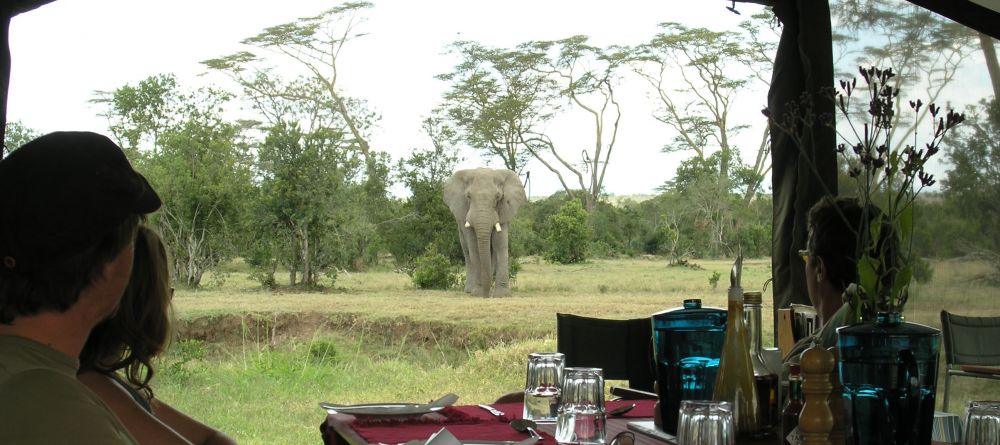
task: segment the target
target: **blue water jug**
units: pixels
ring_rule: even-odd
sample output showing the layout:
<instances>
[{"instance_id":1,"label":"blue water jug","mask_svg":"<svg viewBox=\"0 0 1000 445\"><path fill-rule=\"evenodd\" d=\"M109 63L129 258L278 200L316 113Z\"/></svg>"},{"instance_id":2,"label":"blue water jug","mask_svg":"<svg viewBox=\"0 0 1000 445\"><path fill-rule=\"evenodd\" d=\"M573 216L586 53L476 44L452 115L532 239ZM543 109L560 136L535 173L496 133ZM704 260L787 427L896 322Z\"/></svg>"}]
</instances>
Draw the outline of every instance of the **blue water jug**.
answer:
<instances>
[{"instance_id":1,"label":"blue water jug","mask_svg":"<svg viewBox=\"0 0 1000 445\"><path fill-rule=\"evenodd\" d=\"M684 307L667 310L652 315L654 349L660 410L663 428L668 433L676 435L680 400L711 400L725 337L727 311L718 308L702 307L700 298L684 300Z\"/></svg>"},{"instance_id":2,"label":"blue water jug","mask_svg":"<svg viewBox=\"0 0 1000 445\"><path fill-rule=\"evenodd\" d=\"M839 365L842 388L847 443L858 445L931 445L938 365L940 330L913 323L903 322L900 313L879 313L873 322L838 328Z\"/></svg>"}]
</instances>

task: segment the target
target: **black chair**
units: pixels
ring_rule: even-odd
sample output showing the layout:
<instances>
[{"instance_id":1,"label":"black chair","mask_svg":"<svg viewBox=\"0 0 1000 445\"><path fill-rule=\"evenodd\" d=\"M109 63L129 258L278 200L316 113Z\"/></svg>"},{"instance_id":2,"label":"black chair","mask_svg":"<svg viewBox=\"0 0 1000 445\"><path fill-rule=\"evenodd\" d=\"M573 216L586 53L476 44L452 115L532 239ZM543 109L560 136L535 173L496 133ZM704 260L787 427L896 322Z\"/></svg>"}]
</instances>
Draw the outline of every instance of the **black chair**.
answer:
<instances>
[{"instance_id":1,"label":"black chair","mask_svg":"<svg viewBox=\"0 0 1000 445\"><path fill-rule=\"evenodd\" d=\"M652 392L655 379L652 344L652 326L650 318L622 320L592 318L568 314L557 313L557 350L565 355L565 366L590 367L598 367L603 369L605 380L628 380L630 389L648 392Z\"/></svg>"},{"instance_id":2,"label":"black chair","mask_svg":"<svg viewBox=\"0 0 1000 445\"><path fill-rule=\"evenodd\" d=\"M951 376L957 376L1000 380L1000 330L1000 317L976 317L955 315L944 310L940 314L944 341L943 346L946 363L943 409L948 411L950 381Z\"/></svg>"}]
</instances>

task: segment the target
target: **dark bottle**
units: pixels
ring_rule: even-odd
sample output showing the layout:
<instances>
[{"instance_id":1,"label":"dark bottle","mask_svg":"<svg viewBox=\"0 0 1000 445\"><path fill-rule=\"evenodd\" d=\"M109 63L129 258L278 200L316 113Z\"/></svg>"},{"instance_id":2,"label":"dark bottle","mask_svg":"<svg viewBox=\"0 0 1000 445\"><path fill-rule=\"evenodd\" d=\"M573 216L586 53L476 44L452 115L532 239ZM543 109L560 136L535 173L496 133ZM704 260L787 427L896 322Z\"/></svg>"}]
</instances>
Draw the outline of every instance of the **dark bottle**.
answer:
<instances>
[{"instance_id":1,"label":"dark bottle","mask_svg":"<svg viewBox=\"0 0 1000 445\"><path fill-rule=\"evenodd\" d=\"M681 400L706 400L712 397L724 339L727 320L726 311L718 308L702 307L700 298L684 300L684 306L657 313L652 316L653 334L660 415L663 430L671 434L676 434L679 410Z\"/></svg>"},{"instance_id":2,"label":"dark bottle","mask_svg":"<svg viewBox=\"0 0 1000 445\"><path fill-rule=\"evenodd\" d=\"M757 435L763 437L773 436L778 425L779 419L778 382L778 376L765 366L761 338L761 314L762 294L758 292L745 292L743 301L744 317L748 335L750 356L758 399L758 422L759 428Z\"/></svg>"},{"instance_id":3,"label":"dark bottle","mask_svg":"<svg viewBox=\"0 0 1000 445\"><path fill-rule=\"evenodd\" d=\"M802 390L801 389L802 381L800 365L792 363L789 367L789 392L788 399L782 411L781 418L781 433L780 440L782 445L800 445L802 440L802 436L798 429L799 417L803 404Z\"/></svg>"}]
</instances>

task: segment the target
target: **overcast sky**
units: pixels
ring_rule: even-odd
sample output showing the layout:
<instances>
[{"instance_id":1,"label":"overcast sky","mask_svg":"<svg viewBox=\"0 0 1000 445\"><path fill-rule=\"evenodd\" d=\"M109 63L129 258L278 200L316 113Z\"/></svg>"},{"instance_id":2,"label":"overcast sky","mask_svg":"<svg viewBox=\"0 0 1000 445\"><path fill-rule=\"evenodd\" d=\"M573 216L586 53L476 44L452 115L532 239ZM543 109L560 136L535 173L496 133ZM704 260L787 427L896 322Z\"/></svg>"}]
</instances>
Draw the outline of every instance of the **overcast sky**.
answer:
<instances>
[{"instance_id":1,"label":"overcast sky","mask_svg":"<svg viewBox=\"0 0 1000 445\"><path fill-rule=\"evenodd\" d=\"M102 110L88 103L96 90L109 91L156 74L174 73L185 88L213 81L234 92L237 87L216 73L206 76L200 61L245 49L238 42L268 27L316 14L334 4L329 0L59 0L13 19L10 32L12 67L8 118L43 132L59 130L90 130L107 134L107 123L97 115ZM350 96L364 98L382 118L372 137L373 148L390 152L396 160L414 148L431 145L419 123L439 101L447 85L433 77L450 70L456 61L444 53L446 45L456 40L474 40L488 46L509 47L525 41L559 39L578 34L589 35L593 45L639 44L656 33L658 22L675 21L690 27L703 26L718 30L737 30L737 24L762 7L750 4L737 5L743 14L738 16L726 10L727 1L696 2L616 0L512 0L489 2L474 0L381 0L366 14L367 20L358 30L370 34L348 45L341 54L339 87ZM605 182L606 191L618 195L651 193L672 176L678 162L691 154L662 154L659 149L673 136L666 126L651 119L654 104L644 84L634 78L618 90L624 111L619 136ZM751 125L737 140L745 159L751 162L765 121L758 111L766 105L766 90L743 93L736 98L735 124ZM575 157L593 141L582 115L570 115L548 128L562 153ZM561 189L554 176L538 163L531 163L532 195L544 196ZM475 152L463 152L462 168L486 165Z\"/></svg>"}]
</instances>

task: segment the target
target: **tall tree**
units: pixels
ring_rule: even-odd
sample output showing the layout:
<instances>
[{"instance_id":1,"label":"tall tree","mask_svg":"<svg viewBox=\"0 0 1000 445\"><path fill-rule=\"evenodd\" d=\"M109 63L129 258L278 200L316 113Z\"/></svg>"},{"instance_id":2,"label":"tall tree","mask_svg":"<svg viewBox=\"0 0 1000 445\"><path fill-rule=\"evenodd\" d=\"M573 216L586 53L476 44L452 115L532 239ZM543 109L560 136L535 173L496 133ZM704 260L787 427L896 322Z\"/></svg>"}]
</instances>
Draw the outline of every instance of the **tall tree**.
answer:
<instances>
[{"instance_id":1,"label":"tall tree","mask_svg":"<svg viewBox=\"0 0 1000 445\"><path fill-rule=\"evenodd\" d=\"M693 152L697 158L706 159L714 152L720 152L718 178L724 188L734 167L734 159L738 149L733 142L733 137L749 125L733 121L730 114L737 94L754 86L767 86L765 72L769 70L775 46L772 39L763 35L760 24L764 16L755 16L755 20L742 25L743 32L731 31L715 31L704 28L690 28L677 23L660 23L661 31L648 42L634 48L630 57L634 71L650 85L658 101L659 108L653 117L672 128L675 135L663 150L667 152ZM750 201L759 189L762 179L769 169L769 140L766 129L758 148L753 168L757 177L746 191L745 200Z\"/></svg>"},{"instance_id":2,"label":"tall tree","mask_svg":"<svg viewBox=\"0 0 1000 445\"><path fill-rule=\"evenodd\" d=\"M897 96L894 109L898 111L894 117L893 125L905 131L896 131L895 144L900 147L912 140L914 132L927 117L929 109L924 106L915 117L904 101L919 96L925 103L944 103L941 94L980 45L977 33L962 25L911 3L901 0L841 0L831 2L831 11L836 21L834 26L844 31L839 40L846 57L854 55L854 64L845 72L837 74L846 78L857 76L855 69L859 65L894 69L899 87L910 92L909 97ZM867 115L867 103L858 103L857 114ZM913 90L923 87L923 91L915 97Z\"/></svg>"},{"instance_id":3,"label":"tall tree","mask_svg":"<svg viewBox=\"0 0 1000 445\"><path fill-rule=\"evenodd\" d=\"M135 85L127 85L110 92L99 93L95 101L107 105L106 115L112 122L111 133L126 149L126 153L156 188L164 204L152 218L173 252L173 275L182 285L198 287L205 272L231 259L236 255L238 243L236 227L243 217L242 210L250 185L250 158L239 127L222 119L224 109L231 96L218 90L204 89L188 92L179 87L171 75L149 77Z\"/></svg>"},{"instance_id":4,"label":"tall tree","mask_svg":"<svg viewBox=\"0 0 1000 445\"><path fill-rule=\"evenodd\" d=\"M271 267L265 260L271 257L288 269L290 285L318 287L321 273L328 272L339 260L338 250L342 241L338 237L338 221L345 215L337 215L342 209L338 204L346 197L344 190L360 162L339 141L343 133L318 128L310 133L302 132L297 123L279 122L269 128L267 137L259 149L259 164L261 204L259 208L262 224L273 225L275 232L264 236L276 250L260 252L253 265Z\"/></svg>"},{"instance_id":5,"label":"tall tree","mask_svg":"<svg viewBox=\"0 0 1000 445\"><path fill-rule=\"evenodd\" d=\"M537 144L545 124L552 118L556 110L552 105L556 94L554 81L547 76L532 69L536 65L535 55L511 50L486 47L476 42L458 41L450 45L450 52L460 57L460 62L448 73L440 74L436 78L451 83L450 89L444 94L441 111L451 122L460 140L470 146L483 151L487 158L499 157L507 169L520 173L530 157L533 147L528 144Z\"/></svg>"},{"instance_id":6,"label":"tall tree","mask_svg":"<svg viewBox=\"0 0 1000 445\"><path fill-rule=\"evenodd\" d=\"M338 83L341 52L349 42L366 35L357 29L365 20L363 13L374 5L369 2L347 2L326 10L315 16L301 18L296 21L267 28L255 36L245 39L242 43L272 51L291 59L301 65L309 76L322 85L331 110L340 116L349 131L345 141L362 155L366 161L367 173L373 176L377 175L376 159L372 156L367 124L371 116L358 113L359 107L351 105L352 100L340 90ZM240 52L225 57L203 61L206 66L225 72L245 88L252 89L257 85L257 77L266 71L258 67L263 60L251 52ZM323 100L316 97L301 97L300 100Z\"/></svg>"},{"instance_id":7,"label":"tall tree","mask_svg":"<svg viewBox=\"0 0 1000 445\"><path fill-rule=\"evenodd\" d=\"M548 76L558 84L560 93L569 103L571 109L584 111L592 123L593 138L591 148L583 150L583 163L581 167L559 151L551 138L544 134L531 135L524 141L532 155L558 176L563 187L571 196L581 192L584 198L585 208L590 214L595 210L602 191L605 177L617 139L620 120L622 115L620 106L615 97L615 88L620 70L626 58L619 48L602 49L588 44L588 37L579 35L556 41L529 42L519 46L526 59L535 61L534 69ZM576 178L576 186L570 187L563 175L563 171ZM559 168L550 161L550 157L559 163Z\"/></svg>"}]
</instances>

